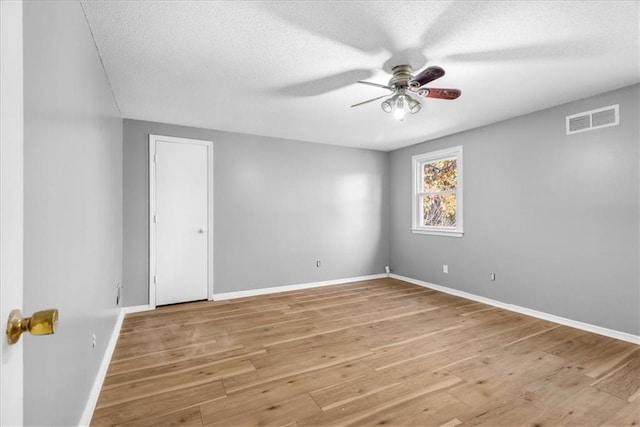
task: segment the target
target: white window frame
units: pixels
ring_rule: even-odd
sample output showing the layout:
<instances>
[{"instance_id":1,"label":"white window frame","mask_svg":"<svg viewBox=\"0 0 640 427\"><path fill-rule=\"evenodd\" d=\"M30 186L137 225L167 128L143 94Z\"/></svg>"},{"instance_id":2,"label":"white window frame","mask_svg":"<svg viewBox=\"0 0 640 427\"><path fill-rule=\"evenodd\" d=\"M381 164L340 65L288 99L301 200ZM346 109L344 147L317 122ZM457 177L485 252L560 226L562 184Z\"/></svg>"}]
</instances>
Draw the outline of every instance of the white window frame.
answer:
<instances>
[{"instance_id":1,"label":"white window frame","mask_svg":"<svg viewBox=\"0 0 640 427\"><path fill-rule=\"evenodd\" d=\"M411 232L419 234L424 234L454 237L463 237L463 146L456 146L444 149L412 156L412 225ZM456 227L440 227L426 226L422 225L422 207L420 203L420 196L422 193L422 182L423 164L450 158L456 158L457 174L456 199Z\"/></svg>"}]
</instances>

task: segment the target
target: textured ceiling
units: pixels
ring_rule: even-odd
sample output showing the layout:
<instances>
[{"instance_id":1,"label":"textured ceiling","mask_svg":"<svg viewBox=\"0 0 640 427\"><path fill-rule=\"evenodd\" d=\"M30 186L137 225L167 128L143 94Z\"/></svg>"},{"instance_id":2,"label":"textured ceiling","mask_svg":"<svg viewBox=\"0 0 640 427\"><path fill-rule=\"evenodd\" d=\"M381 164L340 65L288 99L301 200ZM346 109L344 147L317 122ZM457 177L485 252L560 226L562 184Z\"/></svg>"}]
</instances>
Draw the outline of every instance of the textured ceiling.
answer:
<instances>
[{"instance_id":1,"label":"textured ceiling","mask_svg":"<svg viewBox=\"0 0 640 427\"><path fill-rule=\"evenodd\" d=\"M284 138L382 150L389 150L473 128L640 82L639 3L635 1L405 2L396 1L280 2L200 1L110 1L82 2L88 20L123 117ZM423 99L423 110L400 123L381 110L379 101L350 109L352 104L387 93L382 89L354 83L360 79L387 84L391 66L408 62L416 70L435 64L445 69L446 75L427 86L462 89L462 96L456 100Z\"/></svg>"}]
</instances>

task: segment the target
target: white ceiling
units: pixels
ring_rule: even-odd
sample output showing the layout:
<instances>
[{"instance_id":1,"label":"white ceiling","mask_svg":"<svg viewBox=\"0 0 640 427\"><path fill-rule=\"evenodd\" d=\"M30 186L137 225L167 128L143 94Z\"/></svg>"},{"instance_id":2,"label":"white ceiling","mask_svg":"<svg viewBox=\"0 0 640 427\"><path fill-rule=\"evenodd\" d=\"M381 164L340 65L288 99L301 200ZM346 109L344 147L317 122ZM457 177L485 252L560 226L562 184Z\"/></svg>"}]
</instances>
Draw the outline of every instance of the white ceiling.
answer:
<instances>
[{"instance_id":1,"label":"white ceiling","mask_svg":"<svg viewBox=\"0 0 640 427\"><path fill-rule=\"evenodd\" d=\"M411 2L389 1L298 1L264 2L212 1L86 1L82 3L123 117L346 146L390 150L469 129L640 82L639 2L605 1ZM417 70L434 64L445 68L446 75L426 86L461 89L463 95L456 100L423 99L423 110L400 123L381 110L379 100L353 109L349 105L387 93L383 89L355 84L360 79L387 84L391 66L407 62Z\"/></svg>"}]
</instances>

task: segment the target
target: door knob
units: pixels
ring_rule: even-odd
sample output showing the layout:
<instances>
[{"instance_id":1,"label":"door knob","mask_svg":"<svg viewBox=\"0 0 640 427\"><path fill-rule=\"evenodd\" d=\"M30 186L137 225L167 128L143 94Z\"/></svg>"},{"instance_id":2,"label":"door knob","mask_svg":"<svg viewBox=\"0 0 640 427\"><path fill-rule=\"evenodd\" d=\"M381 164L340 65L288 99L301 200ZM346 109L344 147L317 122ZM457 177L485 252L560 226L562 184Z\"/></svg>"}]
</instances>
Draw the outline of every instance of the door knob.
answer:
<instances>
[{"instance_id":1,"label":"door knob","mask_svg":"<svg viewBox=\"0 0 640 427\"><path fill-rule=\"evenodd\" d=\"M19 339L22 333L27 331L33 335L43 335L54 334L57 321L58 321L58 309L49 309L34 313L31 317L24 318L20 310L12 310L9 316L6 333L9 344L15 344Z\"/></svg>"},{"instance_id":2,"label":"door knob","mask_svg":"<svg viewBox=\"0 0 640 427\"><path fill-rule=\"evenodd\" d=\"M198 232L200 234L202 234L206 232L208 230L204 229L199 229Z\"/></svg>"}]
</instances>

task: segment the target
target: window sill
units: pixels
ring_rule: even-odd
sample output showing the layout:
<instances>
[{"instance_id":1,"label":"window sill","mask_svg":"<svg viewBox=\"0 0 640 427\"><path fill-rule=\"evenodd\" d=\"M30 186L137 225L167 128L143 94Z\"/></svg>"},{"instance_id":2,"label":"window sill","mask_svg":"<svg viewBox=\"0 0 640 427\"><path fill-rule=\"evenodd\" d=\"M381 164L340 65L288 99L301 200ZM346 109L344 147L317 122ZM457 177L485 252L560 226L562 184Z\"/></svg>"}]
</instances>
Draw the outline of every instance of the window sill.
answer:
<instances>
[{"instance_id":1,"label":"window sill","mask_svg":"<svg viewBox=\"0 0 640 427\"><path fill-rule=\"evenodd\" d=\"M421 234L441 236L452 237L456 237L461 238L465 234L461 231L453 231L435 230L431 230L416 228L411 228L411 232L415 234Z\"/></svg>"}]
</instances>

